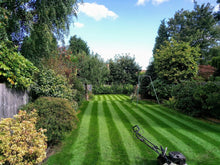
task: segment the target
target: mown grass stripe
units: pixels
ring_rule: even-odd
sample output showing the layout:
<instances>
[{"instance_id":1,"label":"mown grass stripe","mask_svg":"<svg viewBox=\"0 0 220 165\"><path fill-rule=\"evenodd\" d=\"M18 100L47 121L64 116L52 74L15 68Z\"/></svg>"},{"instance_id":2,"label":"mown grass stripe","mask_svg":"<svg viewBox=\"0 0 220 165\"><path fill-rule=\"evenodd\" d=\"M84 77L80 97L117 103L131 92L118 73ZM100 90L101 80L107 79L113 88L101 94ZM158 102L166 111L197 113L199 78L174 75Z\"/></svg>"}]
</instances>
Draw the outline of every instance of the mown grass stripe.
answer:
<instances>
[{"instance_id":1,"label":"mown grass stripe","mask_svg":"<svg viewBox=\"0 0 220 165\"><path fill-rule=\"evenodd\" d=\"M165 113L164 112L163 110L159 110L159 109L155 107L151 107L151 109L153 109L155 113L168 119L174 123L179 127L184 128L184 130L191 130L190 133L195 134L193 135L197 136L206 141L210 141L207 143L210 143L215 146L218 145L220 148L220 131L219 133L219 137L218 135L216 136L209 136L210 132L208 132L204 130L200 127L199 129L194 129L196 128L192 127L196 125L188 125L188 122L183 121L182 122L180 118L175 118L175 116L172 116ZM217 132L218 132L218 130L214 131ZM149 107L148 105L145 106Z\"/></svg>"},{"instance_id":2,"label":"mown grass stripe","mask_svg":"<svg viewBox=\"0 0 220 165\"><path fill-rule=\"evenodd\" d=\"M112 163L123 164L129 164L129 161L128 156L121 137L119 132L113 120L112 116L110 112L110 110L106 101L104 101L103 104L104 112L107 123L107 125L110 137L112 149L113 151L114 160L113 158Z\"/></svg>"},{"instance_id":3,"label":"mown grass stripe","mask_svg":"<svg viewBox=\"0 0 220 165\"><path fill-rule=\"evenodd\" d=\"M62 143L63 143L62 148L62 152L58 152L50 157L46 163L48 165L62 165L65 161L65 165L70 165L71 163L70 161L73 156L72 152L71 152L76 141L79 135L79 131L78 131L81 124L82 123L80 119L78 124L79 126L76 130L72 131L72 133L66 137ZM87 101L85 101L79 109L82 111L78 114L78 118L81 119L84 114L86 109L87 109L89 102Z\"/></svg>"},{"instance_id":4,"label":"mown grass stripe","mask_svg":"<svg viewBox=\"0 0 220 165\"><path fill-rule=\"evenodd\" d=\"M141 128L141 132L145 134L149 140L155 140L153 141L157 144L159 144L159 143L150 133L146 128L145 130L145 127L131 114L133 113L129 113L126 111L132 111L132 109L128 109L127 107L124 107L120 101L115 101L115 105L116 103L117 105L125 116L126 116L131 124L131 126L137 125ZM141 144L143 144L142 142Z\"/></svg>"},{"instance_id":5,"label":"mown grass stripe","mask_svg":"<svg viewBox=\"0 0 220 165\"><path fill-rule=\"evenodd\" d=\"M160 144L161 145L162 145L166 144L166 148L167 147L171 150L173 151L178 149L174 143L174 141L170 141L165 134L161 133L164 132L160 130L159 132L158 128L160 127L155 127L155 122L151 121L150 119L145 117L144 119L143 114L142 116L141 112L137 111L137 112L132 109L127 105L129 103L125 102L122 102L123 107L124 106L128 113L130 113L145 127L148 131ZM152 141L153 143L155 142L153 141Z\"/></svg>"},{"instance_id":6,"label":"mown grass stripe","mask_svg":"<svg viewBox=\"0 0 220 165\"><path fill-rule=\"evenodd\" d=\"M165 110L167 112L171 114L175 113L175 116L180 116L181 120L182 121L183 121L189 125L194 126L196 130L200 130L201 129L205 131L203 132L207 132L211 135L217 135L219 137L218 139L220 140L220 127L219 127L215 124L210 123L208 124L203 121L200 120L195 118L192 121L192 117L179 113L169 109L170 108L167 108L163 106L161 106L161 110ZM154 106L156 107L159 105Z\"/></svg>"},{"instance_id":7,"label":"mown grass stripe","mask_svg":"<svg viewBox=\"0 0 220 165\"><path fill-rule=\"evenodd\" d=\"M106 101L113 101L110 96L111 95L105 95Z\"/></svg>"},{"instance_id":8,"label":"mown grass stripe","mask_svg":"<svg viewBox=\"0 0 220 165\"><path fill-rule=\"evenodd\" d=\"M217 129L215 130L214 131L212 127L210 132L210 130L207 130L207 126L205 123L206 127L204 130L204 123L200 125L199 123L195 123L192 121L185 120L184 115L176 115L175 111L173 115L170 112L166 113L167 111L165 108L164 110L162 106L160 111L155 107L154 107L147 105L145 106L151 107L159 114L157 115L163 116L167 118L171 121L172 121L177 125L185 129L186 130L191 130L192 133L207 141L207 140L214 145L219 145L219 149L220 147L220 131Z\"/></svg>"},{"instance_id":9,"label":"mown grass stripe","mask_svg":"<svg viewBox=\"0 0 220 165\"><path fill-rule=\"evenodd\" d=\"M203 143L204 145L204 141L201 141L201 139L199 139L191 134L190 134L189 130L188 132L186 131L181 127L176 126L175 123L173 123L166 119L161 116L158 117L158 115L154 113L154 112L151 108L145 109L147 108L143 109L143 108L139 106L139 108L143 110L142 112L147 116L148 116L162 126L163 126L163 129L166 130L179 139L188 146L186 147L181 147L182 150L180 151L186 156L191 159L191 160L196 158L201 152L203 150L205 151L207 146L205 147L202 146ZM209 153L209 157L214 157L212 152ZM187 145L188 144L190 145Z\"/></svg>"},{"instance_id":10,"label":"mown grass stripe","mask_svg":"<svg viewBox=\"0 0 220 165\"><path fill-rule=\"evenodd\" d=\"M99 102L98 105L98 115L99 131L99 137L100 153L101 153L100 160L99 159L100 164L106 164L104 165L110 164L113 159L112 155L112 151L113 153L110 141L108 129L105 116L104 113L103 102Z\"/></svg>"},{"instance_id":11,"label":"mown grass stripe","mask_svg":"<svg viewBox=\"0 0 220 165\"><path fill-rule=\"evenodd\" d=\"M78 165L82 164L85 157L86 148L88 141L89 126L93 103L94 102L90 101L87 107L81 120L82 120L80 126L80 127L78 131L79 136L77 138L75 143L72 148L72 152L71 153L73 156L71 160L71 164L78 164Z\"/></svg>"},{"instance_id":12,"label":"mown grass stripe","mask_svg":"<svg viewBox=\"0 0 220 165\"><path fill-rule=\"evenodd\" d=\"M123 111L125 111L122 109L124 109L119 102L115 101L117 102L112 102L112 106L113 106L124 125L127 130L127 132L130 134L128 135L133 137L129 137L131 142L132 141L133 141L132 144L136 146L136 148L138 147L140 153L137 153L142 155L132 155L132 156L135 160L136 158L135 163L139 164L144 163L148 163L152 162L151 158L152 159L154 160L156 156L155 156L154 152L153 152L148 148L149 149L145 148L148 147L142 143L136 138L132 129L133 126L138 124L140 126L139 122L132 116L128 117L127 116ZM128 148L128 153L132 152L135 150L132 148Z\"/></svg>"},{"instance_id":13,"label":"mown grass stripe","mask_svg":"<svg viewBox=\"0 0 220 165\"><path fill-rule=\"evenodd\" d=\"M200 137L201 133L197 132L197 134L193 134L195 133L189 130L191 129L185 129L182 127L176 124L176 122L172 122L168 119L154 112L158 108L150 108L153 110L151 111L145 107L145 109L140 107L143 110L149 115L149 112L157 118L158 122L160 119L160 121L164 120L164 122L166 125L170 125L170 127L174 126L176 127L175 129L178 133L179 134L184 135L186 136L182 138L184 141L189 142L194 151L193 153L197 153L194 155L190 154L190 157L195 159L197 157L201 157L198 155L202 152L200 151L205 151L205 154L210 158L215 159L219 159L220 161L220 149L219 151L220 144L218 143L213 143L210 138L206 139L204 139ZM159 118L156 116L160 116L160 118ZM186 153L185 151L184 153ZM216 152L213 152L214 151Z\"/></svg>"},{"instance_id":14,"label":"mown grass stripe","mask_svg":"<svg viewBox=\"0 0 220 165\"><path fill-rule=\"evenodd\" d=\"M99 99L99 101L104 101L105 97L104 99L104 95L98 95Z\"/></svg>"},{"instance_id":15,"label":"mown grass stripe","mask_svg":"<svg viewBox=\"0 0 220 165\"><path fill-rule=\"evenodd\" d=\"M130 97L125 95L120 95L122 94L118 95L120 99L121 98L123 101L130 100Z\"/></svg>"},{"instance_id":16,"label":"mown grass stripe","mask_svg":"<svg viewBox=\"0 0 220 165\"><path fill-rule=\"evenodd\" d=\"M118 111L120 111L117 106L118 105L115 105L113 101L108 104L108 105L111 110L111 112L114 122L115 123L121 137L127 153L130 164L135 164L137 160L137 158L140 158L141 156L140 150L139 149L134 142L134 140L132 136L131 137L132 133L131 132L127 130L124 124L122 119L120 117ZM132 127L130 126L129 126L130 128Z\"/></svg>"},{"instance_id":17,"label":"mown grass stripe","mask_svg":"<svg viewBox=\"0 0 220 165\"><path fill-rule=\"evenodd\" d=\"M99 136L99 131L98 114L98 103L96 100L93 104L90 120L89 126L88 141L85 152L85 156L83 161L83 165L97 164L96 163L98 162L100 155L100 147L98 142Z\"/></svg>"},{"instance_id":18,"label":"mown grass stripe","mask_svg":"<svg viewBox=\"0 0 220 165\"><path fill-rule=\"evenodd\" d=\"M119 95L115 95L117 94L113 95L114 99L114 100L121 101L122 101L120 97L119 99Z\"/></svg>"}]
</instances>

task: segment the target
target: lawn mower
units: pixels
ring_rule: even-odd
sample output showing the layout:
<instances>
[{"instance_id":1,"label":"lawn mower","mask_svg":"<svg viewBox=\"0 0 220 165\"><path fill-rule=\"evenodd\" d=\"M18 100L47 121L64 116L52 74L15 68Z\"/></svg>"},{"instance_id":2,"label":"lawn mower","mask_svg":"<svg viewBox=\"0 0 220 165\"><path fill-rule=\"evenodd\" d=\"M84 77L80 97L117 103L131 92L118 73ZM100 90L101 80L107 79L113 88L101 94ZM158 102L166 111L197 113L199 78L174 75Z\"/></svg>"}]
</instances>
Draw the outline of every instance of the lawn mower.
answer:
<instances>
[{"instance_id":1,"label":"lawn mower","mask_svg":"<svg viewBox=\"0 0 220 165\"><path fill-rule=\"evenodd\" d=\"M132 127L132 130L135 135L137 138L138 139L145 144L150 148L156 152L159 156L157 158L158 164L161 165L187 165L185 156L181 153L176 151L169 152L168 156L167 154L166 156L167 147L164 149L161 145L159 149L159 147L155 145L142 135L139 133L140 129L138 125L136 125Z\"/></svg>"}]
</instances>

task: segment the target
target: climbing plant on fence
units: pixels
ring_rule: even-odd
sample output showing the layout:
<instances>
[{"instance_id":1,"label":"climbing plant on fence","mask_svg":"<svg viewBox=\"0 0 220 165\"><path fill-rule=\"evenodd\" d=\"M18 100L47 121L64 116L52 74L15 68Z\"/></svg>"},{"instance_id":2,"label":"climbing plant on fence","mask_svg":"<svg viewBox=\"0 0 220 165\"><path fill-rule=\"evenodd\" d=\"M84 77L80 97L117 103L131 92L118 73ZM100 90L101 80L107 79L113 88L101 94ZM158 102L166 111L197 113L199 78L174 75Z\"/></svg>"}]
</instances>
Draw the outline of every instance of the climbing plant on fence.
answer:
<instances>
[{"instance_id":1,"label":"climbing plant on fence","mask_svg":"<svg viewBox=\"0 0 220 165\"><path fill-rule=\"evenodd\" d=\"M6 82L12 87L24 89L29 87L34 81L34 73L38 72L38 69L28 60L24 58L21 54L16 52L15 48L11 47L9 47L10 43L11 42L7 41L8 45L6 45L6 43L1 42L0 47L0 82Z\"/></svg>"}]
</instances>

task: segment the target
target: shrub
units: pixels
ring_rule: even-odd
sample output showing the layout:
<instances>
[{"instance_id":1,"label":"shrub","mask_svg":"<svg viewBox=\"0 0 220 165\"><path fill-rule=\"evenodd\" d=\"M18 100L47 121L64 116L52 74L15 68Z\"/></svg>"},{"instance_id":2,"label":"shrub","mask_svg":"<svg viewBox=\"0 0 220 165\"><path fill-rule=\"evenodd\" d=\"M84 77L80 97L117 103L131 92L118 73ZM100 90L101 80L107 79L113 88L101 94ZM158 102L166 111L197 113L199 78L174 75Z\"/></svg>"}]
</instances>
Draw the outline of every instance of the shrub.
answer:
<instances>
[{"instance_id":1,"label":"shrub","mask_svg":"<svg viewBox=\"0 0 220 165\"><path fill-rule=\"evenodd\" d=\"M75 90L73 90L71 85L69 85L65 77L64 77L60 75L56 75L54 71L49 69L50 70L42 69L40 73L38 75L36 84L33 87L31 93L32 93L32 97L35 99L39 97L45 96L54 97L64 98L70 100L70 101L74 100L75 94L76 93Z\"/></svg>"},{"instance_id":2,"label":"shrub","mask_svg":"<svg viewBox=\"0 0 220 165\"><path fill-rule=\"evenodd\" d=\"M167 84L165 81L158 79L157 79L153 81L153 84L156 92L159 99L159 100L164 99L169 99L171 96L172 85L171 84ZM150 83L147 88L148 88L149 92L150 95L154 97L156 97L151 83Z\"/></svg>"},{"instance_id":3,"label":"shrub","mask_svg":"<svg viewBox=\"0 0 220 165\"><path fill-rule=\"evenodd\" d=\"M114 84L112 85L105 85L97 86L93 86L93 93L96 94L122 94L131 95L129 94L133 93L134 89L133 85L129 84L119 85Z\"/></svg>"},{"instance_id":4,"label":"shrub","mask_svg":"<svg viewBox=\"0 0 220 165\"><path fill-rule=\"evenodd\" d=\"M29 115L24 111L20 111L17 116L15 114L14 119L10 118L3 119L0 123L0 164L6 164L27 165L37 164L41 162L45 159L46 155L46 147L47 149L46 141L46 137L44 134L45 130L42 129L36 130L35 125L37 117L36 111L32 111Z\"/></svg>"},{"instance_id":5,"label":"shrub","mask_svg":"<svg viewBox=\"0 0 220 165\"><path fill-rule=\"evenodd\" d=\"M75 110L71 107L73 106L71 102L66 99L49 97L40 97L32 103L30 103L23 107L22 109L29 111L36 109L39 117L38 118L36 126L38 128L43 128L48 130L45 134L47 136L48 140L48 145L52 145L57 143L62 139L64 138L64 134L76 128L77 118Z\"/></svg>"},{"instance_id":6,"label":"shrub","mask_svg":"<svg viewBox=\"0 0 220 165\"><path fill-rule=\"evenodd\" d=\"M199 84L200 83L190 81L186 81L178 84L174 86L172 92L171 92L173 97L175 98L176 102L175 107L185 113L191 116L199 116L200 112L200 110L198 102L193 98L193 94L194 94L196 89Z\"/></svg>"},{"instance_id":7,"label":"shrub","mask_svg":"<svg viewBox=\"0 0 220 165\"><path fill-rule=\"evenodd\" d=\"M192 116L208 117L214 117L219 118L220 114L220 101L219 103L220 97L220 85L214 82L210 82L206 83L206 82L201 83L197 82L182 82L174 87L172 92L172 96L175 98L175 107L185 113Z\"/></svg>"},{"instance_id":8,"label":"shrub","mask_svg":"<svg viewBox=\"0 0 220 165\"><path fill-rule=\"evenodd\" d=\"M38 70L30 61L24 58L21 54L16 52L15 48L7 48L10 47L5 44L6 43L1 42L0 47L0 81L2 82L6 82L12 87L24 89L28 88L30 85L34 83L34 72L35 74Z\"/></svg>"},{"instance_id":9,"label":"shrub","mask_svg":"<svg viewBox=\"0 0 220 165\"><path fill-rule=\"evenodd\" d=\"M193 93L193 98L198 102L201 107L201 112L200 112L202 116L207 116L216 117L220 118L220 85L217 85L217 83L209 82L208 82L196 88L194 95Z\"/></svg>"}]
</instances>

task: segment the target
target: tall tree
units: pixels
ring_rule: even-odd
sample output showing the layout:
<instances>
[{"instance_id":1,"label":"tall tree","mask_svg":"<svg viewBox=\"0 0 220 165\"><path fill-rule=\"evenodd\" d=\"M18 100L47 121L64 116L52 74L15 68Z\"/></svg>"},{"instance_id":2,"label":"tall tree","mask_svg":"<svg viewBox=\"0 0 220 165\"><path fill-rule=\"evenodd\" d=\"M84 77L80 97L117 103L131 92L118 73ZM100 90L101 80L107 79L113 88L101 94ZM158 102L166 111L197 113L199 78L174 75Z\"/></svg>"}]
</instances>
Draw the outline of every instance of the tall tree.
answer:
<instances>
[{"instance_id":1,"label":"tall tree","mask_svg":"<svg viewBox=\"0 0 220 165\"><path fill-rule=\"evenodd\" d=\"M72 53L76 55L81 52L83 51L84 52L88 55L90 54L90 51L88 46L86 42L79 37L78 37L75 35L71 37L69 43L69 48L72 52Z\"/></svg>"},{"instance_id":2,"label":"tall tree","mask_svg":"<svg viewBox=\"0 0 220 165\"><path fill-rule=\"evenodd\" d=\"M8 10L10 14L9 15L9 26L7 30L8 34L15 43L20 44L25 36L29 35L31 31L34 24L46 25L51 31L55 34L56 38L62 38L64 33L68 31L72 16L76 16L78 6L78 2L81 2L81 0L7 0L9 1L4 1L0 3L0 7Z\"/></svg>"},{"instance_id":3,"label":"tall tree","mask_svg":"<svg viewBox=\"0 0 220 165\"><path fill-rule=\"evenodd\" d=\"M168 33L165 21L165 20L166 19L162 20L157 33L158 33L158 34L155 40L155 44L153 50L153 54L155 54L157 49L159 50L162 45L164 45L164 42L168 40Z\"/></svg>"},{"instance_id":4,"label":"tall tree","mask_svg":"<svg viewBox=\"0 0 220 165\"><path fill-rule=\"evenodd\" d=\"M170 37L171 37L178 41L190 42L190 45L194 47L199 46L201 51L202 59L206 62L210 60L211 58L208 53L211 46L216 43L218 34L215 27L216 23L216 22L213 16L213 8L209 3L200 5L197 5L196 1L194 1L194 10L190 12L190 11L183 10L183 9L175 13L174 17L169 19L168 24L168 30Z\"/></svg>"}]
</instances>

